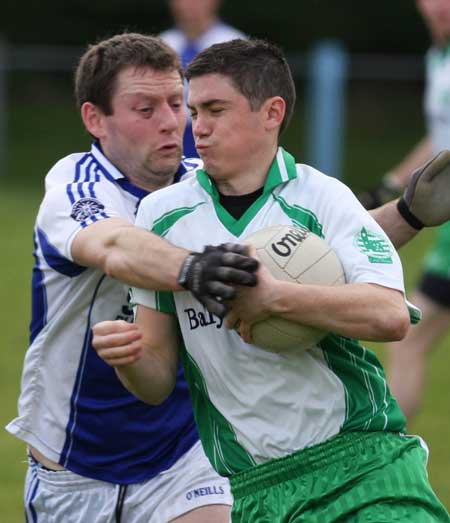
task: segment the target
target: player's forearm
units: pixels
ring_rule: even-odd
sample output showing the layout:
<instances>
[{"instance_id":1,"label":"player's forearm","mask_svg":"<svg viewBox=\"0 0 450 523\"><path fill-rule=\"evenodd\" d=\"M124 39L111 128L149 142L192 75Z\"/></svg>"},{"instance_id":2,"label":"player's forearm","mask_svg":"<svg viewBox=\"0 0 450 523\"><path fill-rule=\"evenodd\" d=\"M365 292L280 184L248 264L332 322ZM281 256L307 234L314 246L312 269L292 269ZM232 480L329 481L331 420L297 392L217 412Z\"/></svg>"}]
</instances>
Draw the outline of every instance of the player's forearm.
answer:
<instances>
[{"instance_id":1,"label":"player's forearm","mask_svg":"<svg viewBox=\"0 0 450 523\"><path fill-rule=\"evenodd\" d=\"M404 188L407 185L412 174L417 168L429 161L432 155L432 146L430 137L427 135L422 139L404 159L391 170L389 172L388 177L395 183Z\"/></svg>"},{"instance_id":2,"label":"player's forearm","mask_svg":"<svg viewBox=\"0 0 450 523\"><path fill-rule=\"evenodd\" d=\"M131 364L118 367L115 367L117 375L122 383L128 390L142 401L152 405L158 405L165 401L172 391L175 385L176 369L176 365L175 367L162 358L145 352L139 360Z\"/></svg>"},{"instance_id":3,"label":"player's forearm","mask_svg":"<svg viewBox=\"0 0 450 523\"><path fill-rule=\"evenodd\" d=\"M375 209L368 211L371 215L388 235L394 246L398 249L415 237L418 231L409 225L400 214L397 208L397 199Z\"/></svg>"},{"instance_id":4,"label":"player's forearm","mask_svg":"<svg viewBox=\"0 0 450 523\"><path fill-rule=\"evenodd\" d=\"M278 289L270 306L272 312L281 317L345 336L363 340L380 341L397 341L404 337L409 326L409 317L403 298L400 292L375 285L367 284L350 284L330 287L324 286L299 285L280 281L277 285Z\"/></svg>"},{"instance_id":5,"label":"player's forearm","mask_svg":"<svg viewBox=\"0 0 450 523\"><path fill-rule=\"evenodd\" d=\"M183 262L188 253L182 249L173 246L163 239L120 218L110 218L95 223L78 232L72 243L71 249L73 260L82 266L99 268L109 276L119 280L131 286L159 290L180 290L177 278Z\"/></svg>"},{"instance_id":6,"label":"player's forearm","mask_svg":"<svg viewBox=\"0 0 450 523\"><path fill-rule=\"evenodd\" d=\"M189 252L172 245L158 236L136 227L131 228L119 228L114 231L105 247L105 252L102 263L102 267L105 273L112 277L135 287L159 290L180 290L177 279L183 262Z\"/></svg>"}]
</instances>

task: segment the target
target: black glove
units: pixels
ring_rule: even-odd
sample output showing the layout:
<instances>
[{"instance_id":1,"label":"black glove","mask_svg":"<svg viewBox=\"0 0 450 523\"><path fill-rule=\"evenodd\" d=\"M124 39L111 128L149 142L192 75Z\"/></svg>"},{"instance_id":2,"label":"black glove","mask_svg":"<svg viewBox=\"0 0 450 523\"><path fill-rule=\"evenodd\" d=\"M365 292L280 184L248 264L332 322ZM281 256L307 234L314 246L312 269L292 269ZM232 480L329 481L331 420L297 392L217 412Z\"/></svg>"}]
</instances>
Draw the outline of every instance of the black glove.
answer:
<instances>
[{"instance_id":1,"label":"black glove","mask_svg":"<svg viewBox=\"0 0 450 523\"><path fill-rule=\"evenodd\" d=\"M404 193L397 205L398 210L407 223L419 231L424 226L433 226L440 225L446 221L450 220L450 151L444 149L426 164L418 169L414 172Z\"/></svg>"},{"instance_id":2,"label":"black glove","mask_svg":"<svg viewBox=\"0 0 450 523\"><path fill-rule=\"evenodd\" d=\"M401 189L398 185L392 182L386 175L378 186L361 193L357 196L362 205L368 210L376 208L396 198L400 195Z\"/></svg>"},{"instance_id":3,"label":"black glove","mask_svg":"<svg viewBox=\"0 0 450 523\"><path fill-rule=\"evenodd\" d=\"M178 279L179 284L190 291L210 312L221 318L227 314L228 308L223 301L233 299L237 295L236 286L255 286L257 282L256 272L260 263L257 260L248 256L248 246L228 243L217 246L207 246L202 253L191 253L186 259L181 269Z\"/></svg>"}]
</instances>

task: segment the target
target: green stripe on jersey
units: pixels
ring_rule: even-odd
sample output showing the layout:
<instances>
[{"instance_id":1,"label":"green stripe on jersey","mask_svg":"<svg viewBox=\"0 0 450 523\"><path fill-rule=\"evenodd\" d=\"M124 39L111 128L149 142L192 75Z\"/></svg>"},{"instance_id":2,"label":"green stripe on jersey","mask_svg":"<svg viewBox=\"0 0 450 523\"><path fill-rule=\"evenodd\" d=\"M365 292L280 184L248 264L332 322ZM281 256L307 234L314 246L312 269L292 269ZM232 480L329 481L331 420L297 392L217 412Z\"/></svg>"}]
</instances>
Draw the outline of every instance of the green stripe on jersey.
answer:
<instances>
[{"instance_id":1,"label":"green stripe on jersey","mask_svg":"<svg viewBox=\"0 0 450 523\"><path fill-rule=\"evenodd\" d=\"M152 228L152 232L162 237L166 235L174 224L180 219L195 211L200 206L207 202L203 201L191 207L182 207L171 210L160 217L155 221ZM155 294L156 304L156 308L158 311L170 314L176 314L176 309L173 294L172 292L164 291L156 291Z\"/></svg>"},{"instance_id":2,"label":"green stripe on jersey","mask_svg":"<svg viewBox=\"0 0 450 523\"><path fill-rule=\"evenodd\" d=\"M298 176L294 157L280 147L267 175L264 187L263 194L256 200L252 204L239 219L234 218L220 203L220 195L215 185L204 170L197 170L197 179L202 188L211 196L215 209L217 217L227 230L237 237L239 237L254 218L263 207L271 195L273 189L279 185L296 178Z\"/></svg>"},{"instance_id":3,"label":"green stripe on jersey","mask_svg":"<svg viewBox=\"0 0 450 523\"><path fill-rule=\"evenodd\" d=\"M422 311L416 306L410 302L405 298L405 302L407 306L410 318L410 322L413 326L414 325L420 322L422 318Z\"/></svg>"},{"instance_id":4,"label":"green stripe on jersey","mask_svg":"<svg viewBox=\"0 0 450 523\"><path fill-rule=\"evenodd\" d=\"M400 432L405 428L406 420L396 401L390 393L383 370L375 354L364 347L355 340L334 334L329 334L320 344L329 367L339 378L342 382L345 390L346 400L346 418L340 431L374 431L378 430Z\"/></svg>"},{"instance_id":5,"label":"green stripe on jersey","mask_svg":"<svg viewBox=\"0 0 450 523\"><path fill-rule=\"evenodd\" d=\"M306 228L320 237L324 238L321 224L318 220L316 215L310 210L297 205L289 205L283 197L272 194L273 198L277 201L283 211L292 221L295 225Z\"/></svg>"},{"instance_id":6,"label":"green stripe on jersey","mask_svg":"<svg viewBox=\"0 0 450 523\"><path fill-rule=\"evenodd\" d=\"M173 293L169 291L155 291L156 309L160 312L171 314L176 314L176 308Z\"/></svg>"},{"instance_id":7,"label":"green stripe on jersey","mask_svg":"<svg viewBox=\"0 0 450 523\"><path fill-rule=\"evenodd\" d=\"M215 470L222 476L228 476L257 465L252 457L238 442L235 433L230 424L217 409L210 400L205 381L195 361L182 344L181 353L185 377L189 385L195 419L203 448Z\"/></svg>"},{"instance_id":8,"label":"green stripe on jersey","mask_svg":"<svg viewBox=\"0 0 450 523\"><path fill-rule=\"evenodd\" d=\"M191 207L184 207L173 209L160 217L155 221L152 228L152 232L160 236L165 236L173 225L180 219L193 212L200 206L207 203L205 200Z\"/></svg>"}]
</instances>

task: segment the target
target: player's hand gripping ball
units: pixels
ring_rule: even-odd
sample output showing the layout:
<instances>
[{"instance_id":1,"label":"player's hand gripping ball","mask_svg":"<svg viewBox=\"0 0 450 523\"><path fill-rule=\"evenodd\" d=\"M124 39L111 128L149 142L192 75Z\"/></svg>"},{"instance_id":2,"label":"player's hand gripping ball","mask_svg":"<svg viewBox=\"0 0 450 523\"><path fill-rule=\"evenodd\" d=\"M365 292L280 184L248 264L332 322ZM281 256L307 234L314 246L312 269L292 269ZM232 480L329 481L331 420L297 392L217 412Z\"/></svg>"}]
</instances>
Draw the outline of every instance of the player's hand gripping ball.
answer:
<instances>
[{"instance_id":1,"label":"player's hand gripping ball","mask_svg":"<svg viewBox=\"0 0 450 523\"><path fill-rule=\"evenodd\" d=\"M335 253L323 239L306 229L292 226L278 225L263 229L246 238L245 243L253 245L256 249L257 256L275 278L286 281L301 284L326 285L337 285L345 283L344 272L340 261ZM272 352L299 352L307 350L316 345L327 335L325 331L278 317L273 316L252 324L251 330L252 344Z\"/></svg>"}]
</instances>

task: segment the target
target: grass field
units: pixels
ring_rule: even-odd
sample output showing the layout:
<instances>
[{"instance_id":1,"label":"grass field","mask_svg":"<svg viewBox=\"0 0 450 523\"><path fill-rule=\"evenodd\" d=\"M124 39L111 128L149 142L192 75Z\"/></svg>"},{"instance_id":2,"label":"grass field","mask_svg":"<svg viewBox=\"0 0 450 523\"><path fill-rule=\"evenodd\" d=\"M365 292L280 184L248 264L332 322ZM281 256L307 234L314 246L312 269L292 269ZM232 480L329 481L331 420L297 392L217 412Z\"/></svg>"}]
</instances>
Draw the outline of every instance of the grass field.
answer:
<instances>
[{"instance_id":1,"label":"grass field","mask_svg":"<svg viewBox=\"0 0 450 523\"><path fill-rule=\"evenodd\" d=\"M68 153L85 149L88 141L81 131L75 114L70 107L70 101L56 99L50 109L48 104L36 102L33 106L16 103L11 113L9 159L6 172L1 174L0 185L0 229L3 248L0 256L2 309L2 341L0 355L0 395L1 399L0 422L3 427L15 415L22 363L27 344L30 313L30 283L32 263L32 226L42 193L42 175L56 160ZM388 106L382 111L370 105L362 95L357 93L349 118L349 130L347 144L346 172L350 183L356 187L370 184L370 180L400 158L421 132L420 96L415 94L408 100L401 99L395 106L396 113ZM431 449L429 470L432 484L446 506L450 508L450 480L449 476L450 454L450 409L449 394L445 392L450 364L450 336L440 342L432 358L428 384L421 413L410 428L410 433L417 433L424 437ZM25 469L23 444L1 429L0 437L0 522L5 523L18 523L23 521L22 502L22 488ZM412 289L420 270L420 262L427 247L433 239L434 231L425 231L401 252L404 264L407 286ZM286 140L295 154L302 133L296 129ZM383 359L382 347L372 346Z\"/></svg>"}]
</instances>

